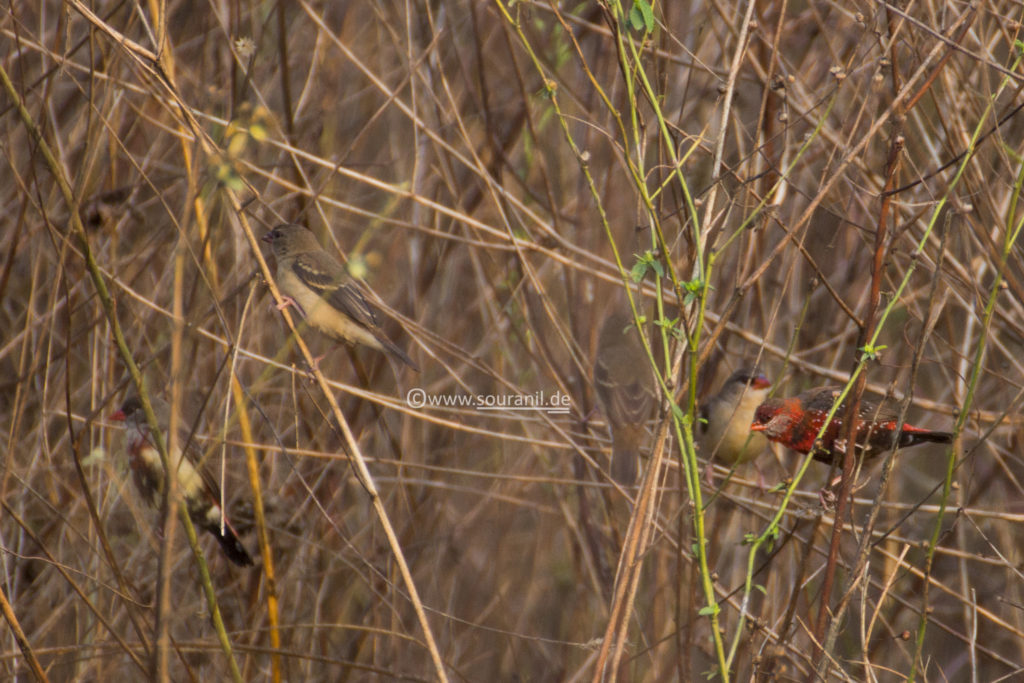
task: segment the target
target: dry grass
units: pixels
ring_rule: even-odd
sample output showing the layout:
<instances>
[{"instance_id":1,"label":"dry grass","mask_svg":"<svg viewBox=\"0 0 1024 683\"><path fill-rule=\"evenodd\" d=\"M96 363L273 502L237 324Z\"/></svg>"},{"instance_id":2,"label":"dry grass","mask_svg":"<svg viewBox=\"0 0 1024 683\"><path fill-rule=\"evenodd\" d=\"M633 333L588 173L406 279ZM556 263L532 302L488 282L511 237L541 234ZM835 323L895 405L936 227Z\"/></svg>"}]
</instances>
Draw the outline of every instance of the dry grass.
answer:
<instances>
[{"instance_id":1,"label":"dry grass","mask_svg":"<svg viewBox=\"0 0 1024 683\"><path fill-rule=\"evenodd\" d=\"M595 2L557 8L543 3L181 3L128 3L74 1L8 4L3 14L3 214L0 268L3 596L10 607L0 675L68 680L127 680L165 673L173 680L238 678L300 680L382 679L527 680L694 680L707 672L737 680L863 680L998 680L1024 668L1024 587L1021 546L1024 271L1019 242L1024 117L1020 116L1019 5L912 3L907 12L870 3L753 3L692 3L659 3L650 35ZM688 423L664 423L652 451L663 465L633 510L607 477L608 441L590 381L597 326L625 291L615 252L626 271L647 251L666 274L646 273L642 303L651 319L659 296L670 319L691 283L677 336L696 346L654 344L659 366L673 358L683 414L739 363L757 357L785 395L825 382L845 382L862 359L868 390L911 397L913 422L960 432L953 450L923 446L861 471L853 511L831 558L833 517L816 504L828 471L814 463L790 490L762 492L744 467L695 516L692 450L679 445ZM103 419L128 391L129 376L114 337L115 320L152 391L205 402L197 433L206 446L226 439L225 486L232 515L254 552L261 526L269 541L255 570L233 568L207 536L200 539L232 649L219 645L199 572L176 521L161 538L157 516L138 502L117 449L120 433ZM359 449L347 448L343 430L262 283L254 238L283 220L305 223L357 268L389 313L384 327L422 366L419 375L364 349L349 354L303 332L337 401ZM570 416L405 406L412 387L435 394L565 393L573 402ZM782 450L760 461L770 485L794 477L801 461ZM862 354L861 322L878 331L875 360ZM364 460L380 497L377 509L357 473ZM155 620L162 587L170 590L170 619ZM720 606L714 639L708 591ZM165 540L173 544L165 572L158 561ZM266 517L254 516L257 481ZM107 311L99 275L115 305Z\"/></svg>"}]
</instances>

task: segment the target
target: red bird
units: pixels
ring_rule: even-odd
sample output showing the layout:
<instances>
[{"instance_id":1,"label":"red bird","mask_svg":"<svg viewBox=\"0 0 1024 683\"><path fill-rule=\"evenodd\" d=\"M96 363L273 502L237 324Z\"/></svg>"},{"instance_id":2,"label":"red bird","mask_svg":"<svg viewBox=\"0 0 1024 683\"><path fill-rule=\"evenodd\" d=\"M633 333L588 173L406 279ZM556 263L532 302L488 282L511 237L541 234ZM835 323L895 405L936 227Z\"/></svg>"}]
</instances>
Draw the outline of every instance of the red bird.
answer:
<instances>
[{"instance_id":1,"label":"red bird","mask_svg":"<svg viewBox=\"0 0 1024 683\"><path fill-rule=\"evenodd\" d=\"M809 390L791 398L772 398L761 404L755 413L751 431L762 432L768 439L782 444L795 451L806 454L814 449L814 458L825 463L838 462L845 450L846 428L842 425L848 404L843 402L824 431L815 449L816 438L842 388L837 386L828 386ZM889 403L876 404L862 399L859 408L859 420L856 439L858 453L867 459L896 447L907 448L924 442L951 443L953 435L949 432L928 430L905 423L897 433L898 411Z\"/></svg>"},{"instance_id":2,"label":"red bird","mask_svg":"<svg viewBox=\"0 0 1024 683\"><path fill-rule=\"evenodd\" d=\"M175 469L180 491L193 524L214 535L228 559L240 566L253 566L253 560L232 527L224 520L223 533L221 527L220 492L216 482L201 464L201 455L193 442L185 443L182 437L170 459L170 466ZM107 419L124 422L126 427L124 442L136 488L149 505L157 507L164 487L165 473L162 461L153 441L140 398L131 395L118 410ZM169 410L164 402L154 398L153 405L159 419L167 421ZM184 459L180 449L185 446Z\"/></svg>"}]
</instances>

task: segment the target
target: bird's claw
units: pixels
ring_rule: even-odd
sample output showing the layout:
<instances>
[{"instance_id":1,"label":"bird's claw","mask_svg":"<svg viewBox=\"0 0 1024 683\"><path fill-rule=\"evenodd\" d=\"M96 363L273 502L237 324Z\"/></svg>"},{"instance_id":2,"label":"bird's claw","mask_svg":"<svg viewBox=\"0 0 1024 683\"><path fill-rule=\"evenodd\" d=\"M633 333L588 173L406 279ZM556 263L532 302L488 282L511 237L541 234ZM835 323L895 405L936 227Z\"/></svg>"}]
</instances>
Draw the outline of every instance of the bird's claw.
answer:
<instances>
[{"instance_id":1,"label":"bird's claw","mask_svg":"<svg viewBox=\"0 0 1024 683\"><path fill-rule=\"evenodd\" d=\"M755 461L754 465L757 475L757 485L759 490L762 495L767 492L768 488L767 484L767 480L764 473Z\"/></svg>"},{"instance_id":2,"label":"bird's claw","mask_svg":"<svg viewBox=\"0 0 1024 683\"><path fill-rule=\"evenodd\" d=\"M714 466L710 457L704 469L704 479L709 488L714 489L715 485L715 475Z\"/></svg>"},{"instance_id":3,"label":"bird's claw","mask_svg":"<svg viewBox=\"0 0 1024 683\"><path fill-rule=\"evenodd\" d=\"M319 364L327 354L323 354L318 356L313 357L311 366L307 367L306 374L310 383L316 383L315 371L319 369Z\"/></svg>"},{"instance_id":4,"label":"bird's claw","mask_svg":"<svg viewBox=\"0 0 1024 683\"><path fill-rule=\"evenodd\" d=\"M830 485L819 490L818 497L822 507L825 511L830 511L835 509L837 500L837 496L834 490Z\"/></svg>"}]
</instances>

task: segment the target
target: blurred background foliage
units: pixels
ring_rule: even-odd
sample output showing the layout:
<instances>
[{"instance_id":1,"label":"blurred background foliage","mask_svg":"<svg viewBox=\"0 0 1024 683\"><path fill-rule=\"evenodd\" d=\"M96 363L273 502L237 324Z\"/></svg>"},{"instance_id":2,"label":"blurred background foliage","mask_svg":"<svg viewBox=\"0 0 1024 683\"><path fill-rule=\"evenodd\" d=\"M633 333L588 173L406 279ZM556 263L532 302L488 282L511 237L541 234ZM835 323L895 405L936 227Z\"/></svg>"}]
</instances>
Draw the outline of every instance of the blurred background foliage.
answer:
<instances>
[{"instance_id":1,"label":"blurred background foliage","mask_svg":"<svg viewBox=\"0 0 1024 683\"><path fill-rule=\"evenodd\" d=\"M33 657L53 680L133 680L150 674L157 587L171 582L169 678L428 679L438 675L395 548L408 563L443 669L454 680L690 680L722 673L722 644L732 680L806 680L821 660L833 679L923 681L1007 678L1024 667L1024 582L1017 524L1022 522L1021 10L1015 3L66 2L8 4L3 13L0 440L4 596L25 640L5 638L0 671L25 677ZM650 443L660 462L643 544L622 555L638 569L634 590L612 589L636 494L609 481L605 418L595 406L592 367L599 324L624 302L627 281L653 335L656 363L687 414L738 365L758 361L784 396L818 384L843 383L864 356L868 391L910 400L908 415L917 425L961 430L955 448L922 447L901 455L888 477L869 464L859 474L850 524L830 561L832 514L817 503L828 469L815 463L784 504L784 487L762 490L752 466L703 487L707 572L695 563L694 500L681 447L670 428ZM250 549L258 549L254 491L244 448L255 456L268 542L256 570L238 570L201 538L233 654L217 644L195 562L178 533L161 579L159 516L141 505L128 482L118 431L104 419L130 390L111 315L153 392L176 392L212 453L230 514ZM302 331L366 461L397 539L385 535L322 391L271 304L254 238L281 221L305 223L372 291L388 335L409 352L423 371L391 365L380 353L351 351ZM571 414L408 406L408 390L422 388L428 396L563 393ZM759 461L768 488L791 479L801 461L778 449ZM821 602L843 606L824 660L817 648ZM609 625L625 618L622 657L614 663L599 649ZM89 272L85 246L115 303L110 315ZM714 586L721 638L713 639L704 581ZM782 508L773 544L746 546ZM879 335L867 349L860 327L870 318Z\"/></svg>"}]
</instances>

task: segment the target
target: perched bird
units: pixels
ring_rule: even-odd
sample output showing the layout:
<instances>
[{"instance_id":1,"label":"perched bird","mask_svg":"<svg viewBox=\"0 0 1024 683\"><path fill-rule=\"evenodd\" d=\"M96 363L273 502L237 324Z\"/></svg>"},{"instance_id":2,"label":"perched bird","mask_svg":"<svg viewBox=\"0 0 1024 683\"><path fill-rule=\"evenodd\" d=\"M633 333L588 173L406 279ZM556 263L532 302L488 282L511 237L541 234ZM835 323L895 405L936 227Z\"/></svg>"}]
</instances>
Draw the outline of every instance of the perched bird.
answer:
<instances>
[{"instance_id":1,"label":"perched bird","mask_svg":"<svg viewBox=\"0 0 1024 683\"><path fill-rule=\"evenodd\" d=\"M376 311L359 290L357 285L341 265L321 247L314 234L303 226L295 224L282 224L267 232L261 239L271 245L277 261L275 279L285 300L282 306L295 305L310 326L333 339L355 345L363 345L386 352L418 371L419 369L409 356L388 338L378 325Z\"/></svg>"},{"instance_id":2,"label":"perched bird","mask_svg":"<svg viewBox=\"0 0 1024 683\"><path fill-rule=\"evenodd\" d=\"M596 392L608 421L613 443L611 465L611 476L620 484L631 485L636 482L639 453L646 439L646 425L656 405L656 388L647 356L630 312L616 312L606 318L600 331L594 369Z\"/></svg>"},{"instance_id":3,"label":"perched bird","mask_svg":"<svg viewBox=\"0 0 1024 683\"><path fill-rule=\"evenodd\" d=\"M756 410L751 430L763 433L768 439L782 444L804 455L814 449L814 458L825 463L839 462L845 450L846 430L843 425L846 408L846 401L840 406L824 431L816 449L816 438L833 404L841 392L841 387L829 386L809 390L791 398L772 398L760 405ZM876 404L862 398L859 408L856 444L858 453L867 459L896 447L907 448L924 442L951 443L953 435L949 432L928 430L905 423L897 433L899 411L888 403Z\"/></svg>"},{"instance_id":4,"label":"perched bird","mask_svg":"<svg viewBox=\"0 0 1024 683\"><path fill-rule=\"evenodd\" d=\"M698 441L701 452L709 458L706 479L713 473L710 462L712 456L730 465L742 464L752 460L767 449L767 439L761 433L750 431L755 411L766 399L770 383L766 376L756 368L746 367L736 371L726 380L719 392L700 405L698 429Z\"/></svg>"},{"instance_id":5,"label":"perched bird","mask_svg":"<svg viewBox=\"0 0 1024 683\"><path fill-rule=\"evenodd\" d=\"M176 472L179 490L193 524L215 536L229 560L240 566L253 566L253 560L225 518L223 532L221 528L222 512L219 504L220 491L216 481L200 464L201 456L194 443L185 443L185 434L178 441L175 452L170 454L170 465ZM165 470L149 428L141 401L137 396L130 396L109 419L125 423L124 449L127 453L136 488L144 500L153 507L158 507L165 483ZM167 420L170 408L162 401L154 400L153 407L159 419ZM182 459L182 447L185 455Z\"/></svg>"}]
</instances>

